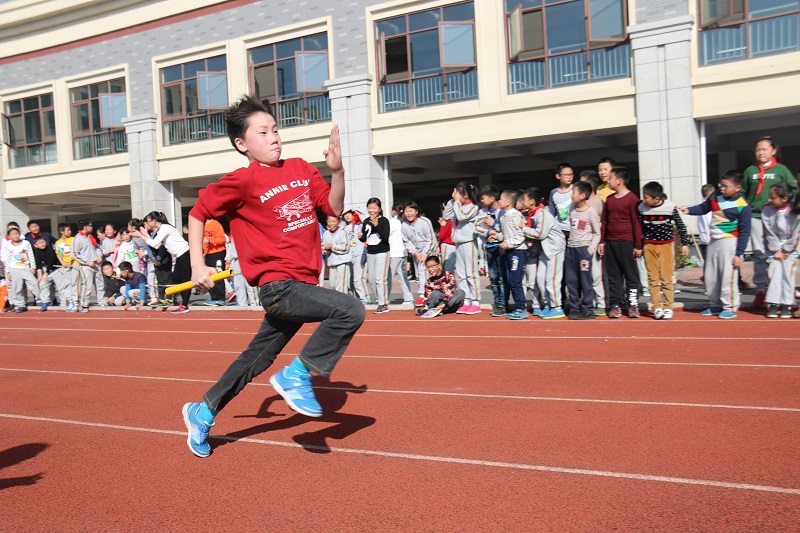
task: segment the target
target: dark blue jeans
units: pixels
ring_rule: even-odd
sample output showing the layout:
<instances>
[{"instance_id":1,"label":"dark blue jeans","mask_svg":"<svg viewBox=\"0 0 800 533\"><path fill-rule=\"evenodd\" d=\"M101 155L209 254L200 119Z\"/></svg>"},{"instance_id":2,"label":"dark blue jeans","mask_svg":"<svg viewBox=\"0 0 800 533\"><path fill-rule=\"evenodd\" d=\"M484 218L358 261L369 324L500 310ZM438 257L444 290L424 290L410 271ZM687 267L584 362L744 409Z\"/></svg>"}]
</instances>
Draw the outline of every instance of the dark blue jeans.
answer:
<instances>
[{"instance_id":1,"label":"dark blue jeans","mask_svg":"<svg viewBox=\"0 0 800 533\"><path fill-rule=\"evenodd\" d=\"M320 323L300 352L299 358L312 372L328 377L366 316L364 305L354 297L328 289L292 280L270 282L259 288L260 302L267 312L258 331L248 346L223 374L217 383L206 392L204 399L209 408L216 411L223 409L248 383L271 366L276 357L302 326L306 323L316 322Z\"/></svg>"},{"instance_id":2,"label":"dark blue jeans","mask_svg":"<svg viewBox=\"0 0 800 533\"><path fill-rule=\"evenodd\" d=\"M588 252L588 247L566 247L564 267L564 275L569 293L569 304L570 310L576 310L584 312L594 312L594 295L592 275L592 259Z\"/></svg>"},{"instance_id":3,"label":"dark blue jeans","mask_svg":"<svg viewBox=\"0 0 800 533\"><path fill-rule=\"evenodd\" d=\"M491 247L487 246L485 250L487 270L491 285L495 307L501 308L505 312L506 307L508 300L507 292L506 273L505 268L502 262L502 257L499 246L495 246Z\"/></svg>"},{"instance_id":4,"label":"dark blue jeans","mask_svg":"<svg viewBox=\"0 0 800 533\"><path fill-rule=\"evenodd\" d=\"M523 280L525 273L525 269L527 262L527 250L507 250L503 257L506 268L506 273L507 281L510 293L514 301L514 306L515 310L526 310L526 299L523 284Z\"/></svg>"}]
</instances>

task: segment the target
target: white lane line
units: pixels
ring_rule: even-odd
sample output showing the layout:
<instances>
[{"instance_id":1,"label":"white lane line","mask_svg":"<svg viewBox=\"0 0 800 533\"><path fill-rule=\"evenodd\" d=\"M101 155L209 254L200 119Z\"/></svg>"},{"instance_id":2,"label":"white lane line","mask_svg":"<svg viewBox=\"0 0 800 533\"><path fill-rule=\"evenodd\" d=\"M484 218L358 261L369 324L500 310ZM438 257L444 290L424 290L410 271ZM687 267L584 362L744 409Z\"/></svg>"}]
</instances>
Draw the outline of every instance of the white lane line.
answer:
<instances>
[{"instance_id":1,"label":"white lane line","mask_svg":"<svg viewBox=\"0 0 800 533\"><path fill-rule=\"evenodd\" d=\"M314 386L318 390L330 390L361 393L366 392L392 394L396 394L488 399L588 403L654 406L746 410L759 411L800 412L800 408L719 404L710 404L679 402L667 402L628 400L598 399L512 395L464 393L437 391L425 391L382 389L369 388L366 390L358 388ZM212 380L186 378L134 375L81 372L50 370L13 368L0 368L0 372L37 373L92 377L97 377L197 383L216 383ZM251 382L251 385L271 387L268 383Z\"/></svg>"},{"instance_id":2,"label":"white lane line","mask_svg":"<svg viewBox=\"0 0 800 533\"><path fill-rule=\"evenodd\" d=\"M784 487L688 478L573 468L482 460L454 457L402 453L377 450L307 445L247 437L211 436L210 440L248 443L295 448L391 458L510 469L611 478L712 487L796 495L800 495L800 489ZM98 428L159 434L184 436L187 432L170 430L71 420L0 413L2 418L73 425Z\"/></svg>"},{"instance_id":3,"label":"white lane line","mask_svg":"<svg viewBox=\"0 0 800 533\"><path fill-rule=\"evenodd\" d=\"M746 337L726 336L722 337L700 336L696 337L682 336L655 336L649 335L629 336L620 336L608 335L604 336L544 335L502 335L506 339L553 340L602 340L606 341L641 340L653 340L681 342L686 340L705 341L743 341L776 342L797 341L800 337ZM473 338L497 340L497 335L459 335L427 334L414 333L414 338L455 339ZM47 328L47 332L65 331L74 332L131 333L132 329L99 329L81 328L77 330L73 328ZM202 330L205 335L242 335L253 336L256 331L214 331ZM160 333L196 335L198 330L151 330L149 336ZM399 338L405 336L397 334L379 334L357 333L356 338L366 337L391 338ZM21 327L0 327L0 330L23 331L41 331L40 327L25 328ZM313 334L299 332L294 337L310 336Z\"/></svg>"},{"instance_id":4,"label":"white lane line","mask_svg":"<svg viewBox=\"0 0 800 533\"><path fill-rule=\"evenodd\" d=\"M491 362L514 363L567 364L627 365L658 366L726 367L741 368L765 368L800 369L800 365L776 364L726 363L682 362L641 361L609 361L540 359L494 358L445 357L435 356L396 356L374 355L354 355L346 354L344 359L372 359L456 362ZM238 355L242 351L168 348L161 347L153 348L139 346L129 347L86 345L70 345L69 348L82 349L112 350L117 351L126 350L137 351L178 352L212 354ZM4 343L0 342L0 346L15 347L52 347L63 348L63 345L55 344ZM282 352L280 355L296 357L297 353Z\"/></svg>"}]
</instances>

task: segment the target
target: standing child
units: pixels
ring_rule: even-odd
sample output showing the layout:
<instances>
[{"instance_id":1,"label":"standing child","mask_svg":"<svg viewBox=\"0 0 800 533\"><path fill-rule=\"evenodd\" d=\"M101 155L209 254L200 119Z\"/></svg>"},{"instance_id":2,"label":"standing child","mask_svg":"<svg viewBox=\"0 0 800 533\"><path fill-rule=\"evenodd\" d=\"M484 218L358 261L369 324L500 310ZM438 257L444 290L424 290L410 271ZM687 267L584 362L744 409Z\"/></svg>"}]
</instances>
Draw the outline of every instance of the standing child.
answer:
<instances>
[{"instance_id":1,"label":"standing child","mask_svg":"<svg viewBox=\"0 0 800 533\"><path fill-rule=\"evenodd\" d=\"M697 224L699 244L699 250L702 257L701 259L703 263L703 271L705 271L706 259L705 261L707 247L711 241L711 236L710 231L712 223L712 213L710 212L698 217ZM704 201L710 197L715 191L715 187L710 184L704 184L701 189L701 194ZM705 282L704 275L701 277L701 281Z\"/></svg>"},{"instance_id":2,"label":"standing child","mask_svg":"<svg viewBox=\"0 0 800 533\"><path fill-rule=\"evenodd\" d=\"M601 183L596 189L596 194L604 203L610 195L612 195L616 192L610 187L609 182L612 170L616 165L614 159L607 157L603 157L598 162L597 169L597 173Z\"/></svg>"},{"instance_id":3,"label":"standing child","mask_svg":"<svg viewBox=\"0 0 800 533\"><path fill-rule=\"evenodd\" d=\"M233 289L236 296L236 306L254 306L258 305L254 289L248 283L241 271L238 252L233 238L231 235L226 246L226 268L234 270L233 281Z\"/></svg>"},{"instance_id":4,"label":"standing child","mask_svg":"<svg viewBox=\"0 0 800 533\"><path fill-rule=\"evenodd\" d=\"M793 206L794 188L786 182L777 182L770 187L768 205L764 206L761 213L761 220L763 224L764 242L767 258L769 283L766 295L766 301L768 306L767 318L791 318L791 308L795 302L795 273L798 254L797 247L798 218Z\"/></svg>"},{"instance_id":5,"label":"standing child","mask_svg":"<svg viewBox=\"0 0 800 533\"><path fill-rule=\"evenodd\" d=\"M592 268L593 290L595 294L595 316L606 316L606 298L604 274L602 258L596 250L592 257ZM597 173L593 170L587 170L581 172L579 179L590 184L592 188L592 194L587 200L587 204L597 212L601 225L601 233L602 231L602 220L605 203L596 193L600 185L600 179Z\"/></svg>"},{"instance_id":6,"label":"standing child","mask_svg":"<svg viewBox=\"0 0 800 533\"><path fill-rule=\"evenodd\" d=\"M655 181L645 184L642 191L643 201L638 206L639 218L642 228L643 254L649 280L650 308L655 319L669 319L673 318L674 294L673 276L674 268L674 256L673 245L675 238L673 224L677 227L682 243L681 253L684 257L688 256L690 239L676 206L668 200L661 185Z\"/></svg>"},{"instance_id":7,"label":"standing child","mask_svg":"<svg viewBox=\"0 0 800 533\"><path fill-rule=\"evenodd\" d=\"M349 293L350 274L352 258L352 254L346 231L341 227L339 218L334 216L328 216L327 221L326 230L323 235L323 250L327 257L330 288L345 294Z\"/></svg>"},{"instance_id":8,"label":"standing child","mask_svg":"<svg viewBox=\"0 0 800 533\"><path fill-rule=\"evenodd\" d=\"M542 312L541 297L544 293L543 287L540 287L538 275L542 250L541 242L537 240L528 240L528 252L526 260L524 284L526 295L530 293L532 302L531 311L534 316L540 317ZM522 192L522 200L524 221L525 227L531 227L531 220L539 210L548 208L541 203L538 203L537 199L541 198L541 194L537 188L530 188Z\"/></svg>"},{"instance_id":9,"label":"standing child","mask_svg":"<svg viewBox=\"0 0 800 533\"><path fill-rule=\"evenodd\" d=\"M77 297L77 289L78 271L75 267L76 263L72 256L72 248L74 239L70 225L65 223L60 223L58 226L60 237L55 243L54 248L57 256L61 264L61 268L56 272L53 273L54 280L59 301L61 305L66 305L66 312L78 312Z\"/></svg>"},{"instance_id":10,"label":"standing child","mask_svg":"<svg viewBox=\"0 0 800 533\"><path fill-rule=\"evenodd\" d=\"M73 258L77 263L78 277L77 289L79 312L88 313L92 288L95 284L95 277L99 269L97 265L101 252L98 247L96 239L93 233L93 221L81 218L78 222L79 231L73 242L73 248L72 252ZM97 296L98 301L103 301L99 292Z\"/></svg>"},{"instance_id":11,"label":"standing child","mask_svg":"<svg viewBox=\"0 0 800 533\"><path fill-rule=\"evenodd\" d=\"M452 198L445 207L444 214L445 219L452 222L452 239L455 245L455 269L459 287L465 294L464 304L457 309L457 313L466 314L475 314L480 313L480 292L477 254L474 243L475 225L478 213L477 200L477 189L471 184L463 182L457 184L452 193Z\"/></svg>"},{"instance_id":12,"label":"standing child","mask_svg":"<svg viewBox=\"0 0 800 533\"><path fill-rule=\"evenodd\" d=\"M559 319L565 317L562 305L562 295L561 291L566 240L555 218L547 209L537 209L524 226L523 231L525 238L541 242L541 250L536 274L537 282L545 307L540 314L541 319ZM538 206L542 201L539 190L535 188L528 188L523 195L527 206Z\"/></svg>"},{"instance_id":13,"label":"standing child","mask_svg":"<svg viewBox=\"0 0 800 533\"><path fill-rule=\"evenodd\" d=\"M592 258L599 244L600 236L600 218L595 209L589 206L587 200L592 196L592 186L586 182L580 182L573 187L572 202L573 207L569 215L570 229L565 256L564 269L566 282L569 292L570 308L569 319L576 320L595 319L595 298L593 289L592 268Z\"/></svg>"},{"instance_id":14,"label":"standing child","mask_svg":"<svg viewBox=\"0 0 800 533\"><path fill-rule=\"evenodd\" d=\"M56 273L61 267L60 263L52 246L49 246L46 237L41 235L35 238L33 248L36 267L36 277L39 288L40 296L40 311L44 312L53 304L53 291L55 280L57 277Z\"/></svg>"},{"instance_id":15,"label":"standing child","mask_svg":"<svg viewBox=\"0 0 800 533\"><path fill-rule=\"evenodd\" d=\"M526 307L525 291L523 287L523 280L527 259L527 250L528 246L522 229L524 225L523 216L515 207L517 200L517 192L512 190L506 190L501 193L498 203L499 208L503 210L503 214L500 218L500 231L491 230L490 235L495 237L500 243L500 248L503 253L502 257L510 293L514 301L514 310L506 314L506 317L512 320L522 320L529 317Z\"/></svg>"},{"instance_id":16,"label":"standing child","mask_svg":"<svg viewBox=\"0 0 800 533\"><path fill-rule=\"evenodd\" d=\"M476 218L475 232L483 246L486 268L493 295L493 302L491 316L496 317L501 317L506 315L507 298L506 293L507 283L505 270L502 264L502 254L496 236L490 235L491 231L499 229L499 221L504 211L499 208L499 201L500 194L497 188L489 184L481 189L480 196L481 207Z\"/></svg>"},{"instance_id":17,"label":"standing child","mask_svg":"<svg viewBox=\"0 0 800 533\"><path fill-rule=\"evenodd\" d=\"M363 267L365 259L365 247L358 237L362 227L362 222L358 212L352 209L344 212L342 216L346 224L345 229L348 236L352 254L352 272L351 289L355 296L364 304L369 303L369 295L365 286L364 271Z\"/></svg>"},{"instance_id":18,"label":"standing child","mask_svg":"<svg viewBox=\"0 0 800 533\"><path fill-rule=\"evenodd\" d=\"M450 272L455 272L455 244L452 239L453 224L453 220L445 220L444 215L438 218L439 227L437 237L439 244L439 256L443 270ZM447 208L443 205L443 211Z\"/></svg>"},{"instance_id":19,"label":"standing child","mask_svg":"<svg viewBox=\"0 0 800 533\"><path fill-rule=\"evenodd\" d=\"M123 262L127 262L131 264L134 272L141 272L139 257L137 253L137 248L133 241L132 237L128 231L127 226L119 230L120 240L119 244L112 256L111 262L117 272L119 271L119 265ZM111 240L107 238L106 241Z\"/></svg>"},{"instance_id":20,"label":"standing child","mask_svg":"<svg viewBox=\"0 0 800 533\"><path fill-rule=\"evenodd\" d=\"M639 198L628 189L629 177L628 171L624 167L616 166L611 171L608 183L615 194L607 198L602 222L599 252L604 258L609 284L609 318L620 318L623 313L623 306L628 306L628 318L639 318L638 300L639 282L639 274L636 259L642 258L641 241L642 234L637 209Z\"/></svg>"},{"instance_id":21,"label":"standing child","mask_svg":"<svg viewBox=\"0 0 800 533\"><path fill-rule=\"evenodd\" d=\"M752 210L752 219L760 219L763 207L769 202L770 186L775 183L783 182L793 186L797 185L795 178L789 169L780 163L780 148L776 141L767 135L756 141L754 152L756 163L745 170L743 176L742 193L745 200ZM768 281L767 274L767 255L764 248L763 224L755 220L751 227L751 243L754 266L754 282L757 292L753 304L756 308L764 305L766 295L765 290Z\"/></svg>"},{"instance_id":22,"label":"standing child","mask_svg":"<svg viewBox=\"0 0 800 533\"><path fill-rule=\"evenodd\" d=\"M22 239L19 228L12 227L7 232L10 242L6 249L6 254L4 258L6 279L11 281L12 304L16 307L16 312L21 313L27 311L27 289L31 292L38 302L40 298L39 287L35 275L36 269L33 250L28 240Z\"/></svg>"},{"instance_id":23,"label":"standing child","mask_svg":"<svg viewBox=\"0 0 800 533\"><path fill-rule=\"evenodd\" d=\"M551 191L548 204L548 208L558 223L559 227L568 239L570 230L570 225L569 214L572 207L572 197L574 174L574 170L570 164L566 163L560 163L556 169L556 178L559 182L559 186Z\"/></svg>"},{"instance_id":24,"label":"standing child","mask_svg":"<svg viewBox=\"0 0 800 533\"><path fill-rule=\"evenodd\" d=\"M742 176L738 171L730 170L720 180L719 188L721 192L714 193L702 203L689 208L683 207L678 208L683 214L702 215L709 212L713 214L711 231L712 241L707 250L705 274L707 291L710 299L710 307L702 312L701 316L717 316L722 319L736 318L739 305L738 270L743 261L743 256L750 236L751 216L750 208L740 191L742 187Z\"/></svg>"},{"instance_id":25,"label":"standing child","mask_svg":"<svg viewBox=\"0 0 800 533\"><path fill-rule=\"evenodd\" d=\"M244 96L226 112L226 128L233 146L250 161L249 166L232 172L203 190L189 216L189 236L193 285L207 289L214 287L210 276L215 270L205 265L202 253L204 221L228 214L232 233L239 244L239 257L242 270L249 283L259 286L260 299L266 313L258 331L249 345L205 394L202 401L184 404L182 414L188 433L187 445L196 456L207 457L211 452L208 434L216 416L252 380L270 367L278 355L305 323L320 322L297 357L270 378L270 383L296 412L317 418L323 414L311 385L311 371L328 377L365 318L364 306L349 296L317 286L321 255L315 209L337 217L343 210L345 186L338 127L334 125L324 157L331 172L331 183L327 183L316 168L301 159L281 159L282 146L277 124L269 106L252 97Z\"/></svg>"},{"instance_id":26,"label":"standing child","mask_svg":"<svg viewBox=\"0 0 800 533\"><path fill-rule=\"evenodd\" d=\"M428 219L419 215L419 208L415 201L407 201L404 205L404 220L401 226L404 244L407 250L413 257L418 286L418 297L414 304L416 308L421 306L424 300L424 287L427 277L425 265L427 257L434 254L437 244L432 225Z\"/></svg>"},{"instance_id":27,"label":"standing child","mask_svg":"<svg viewBox=\"0 0 800 533\"><path fill-rule=\"evenodd\" d=\"M389 262L388 255L390 249L389 242L390 225L388 221L383 215L381 203L378 198L370 198L367 203L367 209L369 216L364 222L358 238L366 244L367 258L367 270L370 286L376 295L377 306L374 313L378 314L388 312L388 305L387 282Z\"/></svg>"},{"instance_id":28,"label":"standing child","mask_svg":"<svg viewBox=\"0 0 800 533\"><path fill-rule=\"evenodd\" d=\"M398 278L403 295L403 304L411 305L414 303L406 270L408 254L403 243L401 218L403 210L403 202L395 202L392 207L391 217L389 219L390 228L389 239L390 252L389 253L389 273L387 281L387 297L391 295L392 281L396 276Z\"/></svg>"}]
</instances>

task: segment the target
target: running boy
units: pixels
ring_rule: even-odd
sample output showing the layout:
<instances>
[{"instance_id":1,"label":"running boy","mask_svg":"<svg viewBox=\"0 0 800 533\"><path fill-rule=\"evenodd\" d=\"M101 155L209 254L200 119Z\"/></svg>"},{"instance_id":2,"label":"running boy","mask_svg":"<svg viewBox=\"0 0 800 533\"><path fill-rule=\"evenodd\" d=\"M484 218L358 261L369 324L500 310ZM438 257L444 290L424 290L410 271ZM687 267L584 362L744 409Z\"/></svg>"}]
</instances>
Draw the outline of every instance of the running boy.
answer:
<instances>
[{"instance_id":1,"label":"running boy","mask_svg":"<svg viewBox=\"0 0 800 533\"><path fill-rule=\"evenodd\" d=\"M250 284L259 286L260 301L266 312L260 328L249 345L205 394L203 401L185 404L182 411L188 434L187 444L194 455L206 458L212 451L207 439L215 417L250 381L270 367L279 353L306 322L320 322L297 357L270 378L270 383L296 412L317 418L323 414L311 385L311 371L328 377L365 318L364 306L352 297L317 286L322 257L315 209L337 217L343 210L345 186L338 126L333 126L325 154L326 163L331 172L331 184L326 183L316 168L301 159L281 159L281 140L276 122L268 105L251 96L244 96L231 106L226 115L226 128L233 147L248 159L249 166L230 173L201 191L189 218L189 237L193 285L208 290L215 284L209 277L216 269L206 266L203 256L203 230L205 221L228 214L232 233L237 240L242 271Z\"/></svg>"},{"instance_id":2,"label":"running boy","mask_svg":"<svg viewBox=\"0 0 800 533\"><path fill-rule=\"evenodd\" d=\"M682 243L681 256L688 256L690 239L685 226L675 205L667 199L662 186L656 182L648 182L642 189L643 202L638 205L639 218L642 228L643 250L644 259L647 270L650 296L650 308L655 319L673 319L674 291L673 277L674 267L674 256L673 245L675 238L673 224L677 227Z\"/></svg>"},{"instance_id":3,"label":"running boy","mask_svg":"<svg viewBox=\"0 0 800 533\"><path fill-rule=\"evenodd\" d=\"M717 316L722 319L736 318L739 304L738 270L743 261L743 256L750 236L751 210L740 191L742 187L742 176L738 171L730 170L720 180L719 188L721 192L714 193L702 203L689 208L683 207L677 208L684 214L701 215L712 211L713 215L711 230L712 241L707 249L706 266L704 271L707 290L710 300L710 307L701 313L702 316Z\"/></svg>"},{"instance_id":4,"label":"running boy","mask_svg":"<svg viewBox=\"0 0 800 533\"><path fill-rule=\"evenodd\" d=\"M609 284L608 288L610 309L608 314L609 318L618 318L622 316L622 306L628 306L628 318L639 318L638 302L639 276L636 260L642 256L641 243L641 226L639 222L637 207L640 199L628 189L629 173L624 167L616 166L611 171L608 183L615 194L606 198L606 207L603 214L599 252L604 258ZM623 291L627 288L627 294Z\"/></svg>"}]
</instances>

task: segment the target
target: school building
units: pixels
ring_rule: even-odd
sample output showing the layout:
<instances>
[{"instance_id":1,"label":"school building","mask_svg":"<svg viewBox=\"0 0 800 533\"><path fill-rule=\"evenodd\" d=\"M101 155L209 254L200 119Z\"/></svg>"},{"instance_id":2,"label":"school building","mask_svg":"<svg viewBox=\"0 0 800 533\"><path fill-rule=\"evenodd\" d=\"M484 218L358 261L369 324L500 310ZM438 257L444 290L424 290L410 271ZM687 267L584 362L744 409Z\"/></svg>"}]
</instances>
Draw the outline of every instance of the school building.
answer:
<instances>
[{"instance_id":1,"label":"school building","mask_svg":"<svg viewBox=\"0 0 800 533\"><path fill-rule=\"evenodd\" d=\"M0 107L3 113L0 152L0 220L42 220L44 228L88 215L99 221L122 221L157 209L179 224L202 187L247 162L233 150L224 130L223 108L243 93L253 93L272 102L284 142L284 157L302 157L326 171L322 154L332 123L341 125L349 204L363 203L373 195L387 202L414 197L429 213L450 197L453 185L462 180L506 188L555 187L554 167L566 160L582 171L606 155L631 168L638 184L656 179L677 204L696 204L701 186L732 167L742 170L751 163L754 140L769 134L781 144L784 164L797 171L800 160L800 0L351 0L336 2L313 0L0 0Z\"/></svg>"}]
</instances>

